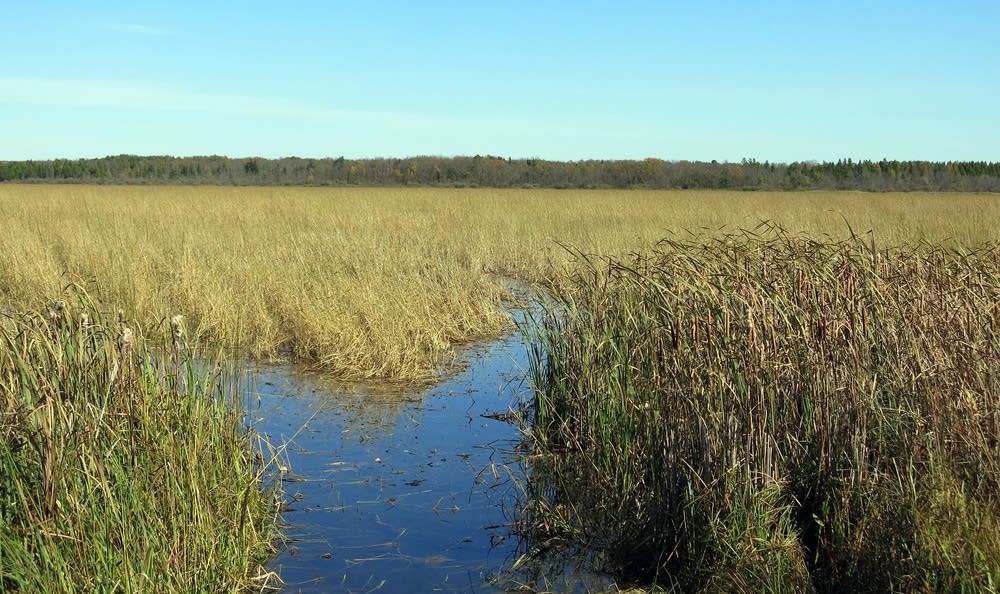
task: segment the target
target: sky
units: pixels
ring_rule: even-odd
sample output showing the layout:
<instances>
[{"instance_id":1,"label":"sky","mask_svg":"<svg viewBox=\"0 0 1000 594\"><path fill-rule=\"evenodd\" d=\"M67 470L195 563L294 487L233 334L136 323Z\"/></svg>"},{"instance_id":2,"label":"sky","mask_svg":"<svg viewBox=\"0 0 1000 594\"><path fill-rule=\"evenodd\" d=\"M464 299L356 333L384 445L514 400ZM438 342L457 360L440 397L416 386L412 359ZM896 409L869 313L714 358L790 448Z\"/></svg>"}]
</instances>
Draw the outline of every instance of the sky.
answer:
<instances>
[{"instance_id":1,"label":"sky","mask_svg":"<svg viewBox=\"0 0 1000 594\"><path fill-rule=\"evenodd\" d=\"M249 157L384 157L476 155L567 160L612 159L830 161L842 158L1000 161L1000 2L991 1L686 2L427 1L367 2L243 0L239 2L0 0L0 160L98 157L117 154Z\"/></svg>"}]
</instances>

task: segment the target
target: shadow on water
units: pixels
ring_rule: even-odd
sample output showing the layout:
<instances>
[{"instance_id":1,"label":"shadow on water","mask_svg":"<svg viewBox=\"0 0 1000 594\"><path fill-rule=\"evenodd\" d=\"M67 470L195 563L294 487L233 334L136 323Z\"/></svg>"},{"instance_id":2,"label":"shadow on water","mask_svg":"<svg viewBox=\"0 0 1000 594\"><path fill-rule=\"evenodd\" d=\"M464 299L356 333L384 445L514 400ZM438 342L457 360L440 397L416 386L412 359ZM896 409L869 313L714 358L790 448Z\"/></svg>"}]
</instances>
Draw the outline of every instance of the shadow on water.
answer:
<instances>
[{"instance_id":1,"label":"shadow on water","mask_svg":"<svg viewBox=\"0 0 1000 594\"><path fill-rule=\"evenodd\" d=\"M525 375L527 347L519 332L490 343L471 346L462 355L468 367L441 384L420 392L347 390L318 376L287 367L257 369L252 386L258 405L249 411L255 429L274 443L287 443L284 483L284 535L288 540L268 567L282 577L285 592L501 592L540 582L561 591L604 591L612 583L598 574L579 576L561 569L555 577L539 566L510 571L520 546L507 513L515 509L524 475L514 453L523 438L517 424L508 420L509 411L524 410L532 399Z\"/></svg>"}]
</instances>

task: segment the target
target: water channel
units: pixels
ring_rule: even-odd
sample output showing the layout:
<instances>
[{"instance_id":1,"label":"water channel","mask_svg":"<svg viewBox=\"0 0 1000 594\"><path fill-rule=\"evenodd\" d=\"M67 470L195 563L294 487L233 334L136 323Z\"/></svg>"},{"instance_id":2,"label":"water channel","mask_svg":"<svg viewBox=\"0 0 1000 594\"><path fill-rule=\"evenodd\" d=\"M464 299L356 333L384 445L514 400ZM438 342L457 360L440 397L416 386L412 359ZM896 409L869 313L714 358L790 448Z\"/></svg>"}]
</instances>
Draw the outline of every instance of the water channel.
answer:
<instances>
[{"instance_id":1,"label":"water channel","mask_svg":"<svg viewBox=\"0 0 1000 594\"><path fill-rule=\"evenodd\" d=\"M502 419L508 411L522 409L530 399L530 387L525 379L527 349L523 336L517 332L492 343L475 345L463 350L464 369L442 383L422 391L369 390L339 386L318 375L299 372L292 367L258 368L252 385L255 403L249 412L256 430L275 443L287 443L285 461L283 531L288 540L267 568L281 576L285 592L498 592L537 587L539 580L560 591L604 591L613 585L604 576L560 570L560 575L546 575L547 569L536 567L516 573L508 569L519 553L518 540L508 527L524 473L515 462L514 451L522 437L518 425Z\"/></svg>"}]
</instances>

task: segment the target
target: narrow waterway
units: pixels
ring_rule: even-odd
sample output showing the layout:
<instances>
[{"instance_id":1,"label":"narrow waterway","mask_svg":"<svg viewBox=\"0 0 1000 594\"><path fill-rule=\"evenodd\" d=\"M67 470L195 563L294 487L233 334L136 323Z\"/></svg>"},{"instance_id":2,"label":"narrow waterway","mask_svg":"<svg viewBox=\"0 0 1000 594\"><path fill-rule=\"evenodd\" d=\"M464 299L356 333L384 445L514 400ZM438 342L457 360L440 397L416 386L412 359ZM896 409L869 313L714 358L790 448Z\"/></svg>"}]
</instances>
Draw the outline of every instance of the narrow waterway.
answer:
<instances>
[{"instance_id":1,"label":"narrow waterway","mask_svg":"<svg viewBox=\"0 0 1000 594\"><path fill-rule=\"evenodd\" d=\"M517 539L510 534L508 513L514 508L519 470L507 467L522 436L517 425L498 418L530 401L529 385L524 378L527 350L522 335L512 334L492 343L475 345L464 350L465 369L441 384L420 392L376 391L334 385L317 375L299 373L288 366L257 371L253 388L259 404L250 411L256 429L275 443L287 443L284 480L284 534L290 539L267 568L281 576L287 592L491 592L515 589L520 581L508 571L517 554ZM563 590L587 591L607 587L607 583L593 578L540 576ZM537 576L525 576L525 582L537 581Z\"/></svg>"}]
</instances>

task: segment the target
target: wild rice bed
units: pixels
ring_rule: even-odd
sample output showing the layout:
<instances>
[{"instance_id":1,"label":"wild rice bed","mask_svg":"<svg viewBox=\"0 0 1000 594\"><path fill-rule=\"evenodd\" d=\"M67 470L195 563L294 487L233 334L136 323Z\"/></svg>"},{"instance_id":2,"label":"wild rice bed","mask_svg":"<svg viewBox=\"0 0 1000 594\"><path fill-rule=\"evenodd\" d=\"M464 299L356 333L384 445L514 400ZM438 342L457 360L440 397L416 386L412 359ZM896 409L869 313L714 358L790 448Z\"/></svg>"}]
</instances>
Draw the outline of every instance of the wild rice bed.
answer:
<instances>
[{"instance_id":1,"label":"wild rice bed","mask_svg":"<svg viewBox=\"0 0 1000 594\"><path fill-rule=\"evenodd\" d=\"M1000 200L984 194L869 194L840 192L590 191L398 188L349 188L129 186L31 186L1 184L0 191L0 310L26 311L57 299L68 282L80 283L101 300L123 308L129 318L150 326L178 311L185 314L191 340L264 357L289 357L343 378L433 381L452 361L455 344L499 335L511 326L499 303L504 296L502 275L533 283L559 283L574 261L564 247L616 257L647 249L665 237L689 237L689 231L716 234L771 220L789 230L816 238L847 236L851 225L860 235L871 229L879 242L901 242L922 238L951 245L971 245L1000 240Z\"/></svg>"}]
</instances>

